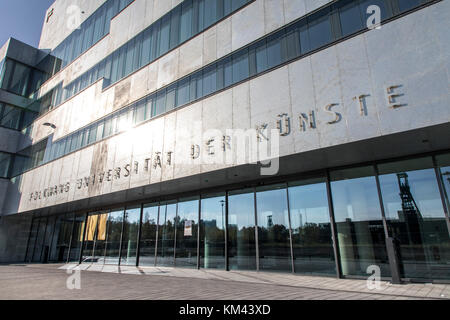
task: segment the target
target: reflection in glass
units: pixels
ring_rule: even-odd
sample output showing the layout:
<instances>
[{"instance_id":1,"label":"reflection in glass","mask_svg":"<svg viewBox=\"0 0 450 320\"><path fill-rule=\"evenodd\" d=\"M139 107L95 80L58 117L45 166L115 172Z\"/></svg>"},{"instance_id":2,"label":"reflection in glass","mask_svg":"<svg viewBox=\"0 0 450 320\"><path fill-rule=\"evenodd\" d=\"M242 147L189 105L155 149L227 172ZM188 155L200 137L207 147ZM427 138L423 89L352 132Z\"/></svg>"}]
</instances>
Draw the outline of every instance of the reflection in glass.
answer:
<instances>
[{"instance_id":1,"label":"reflection in glass","mask_svg":"<svg viewBox=\"0 0 450 320\"><path fill-rule=\"evenodd\" d=\"M119 265L120 247L122 230L124 211L123 209L119 209L109 213L107 223L107 235L105 255L105 264Z\"/></svg>"},{"instance_id":2,"label":"reflection in glass","mask_svg":"<svg viewBox=\"0 0 450 320\"><path fill-rule=\"evenodd\" d=\"M45 263L49 262L50 258L50 251L55 228L56 216L50 216L52 217L48 217L47 225L46 229L44 242L43 245L41 257L41 261Z\"/></svg>"},{"instance_id":3,"label":"reflection in glass","mask_svg":"<svg viewBox=\"0 0 450 320\"><path fill-rule=\"evenodd\" d=\"M41 257L43 245L45 238L47 222L47 218L46 217L44 218L40 218L40 222L38 228L38 233L37 235L35 244L32 258L32 262L41 262Z\"/></svg>"},{"instance_id":4,"label":"reflection in glass","mask_svg":"<svg viewBox=\"0 0 450 320\"><path fill-rule=\"evenodd\" d=\"M229 267L232 271L234 269L243 270L256 270L256 257L255 234L255 219L254 194L251 189L230 192L228 197L229 203L229 217L228 222L229 246Z\"/></svg>"},{"instance_id":5,"label":"reflection in glass","mask_svg":"<svg viewBox=\"0 0 450 320\"><path fill-rule=\"evenodd\" d=\"M50 261L55 262L65 262L67 261L70 242L73 224L72 218L73 216L71 213L66 215L61 215L57 216L56 220L55 231L53 237L50 253Z\"/></svg>"},{"instance_id":6,"label":"reflection in glass","mask_svg":"<svg viewBox=\"0 0 450 320\"><path fill-rule=\"evenodd\" d=\"M121 265L136 265L137 253L137 246L139 230L141 210L140 206L135 208L130 208L125 211L124 223L123 232L122 247L121 260Z\"/></svg>"},{"instance_id":7,"label":"reflection in glass","mask_svg":"<svg viewBox=\"0 0 450 320\"><path fill-rule=\"evenodd\" d=\"M173 202L169 202L171 203L162 204L160 208L158 227L157 261L157 266L174 266L175 225L176 216L177 204Z\"/></svg>"},{"instance_id":8,"label":"reflection in glass","mask_svg":"<svg viewBox=\"0 0 450 320\"><path fill-rule=\"evenodd\" d=\"M40 221L39 219L34 218L32 222L32 224L29 236L27 251L25 262L31 262L33 254L35 244L38 232L38 228Z\"/></svg>"},{"instance_id":9,"label":"reflection in glass","mask_svg":"<svg viewBox=\"0 0 450 320\"><path fill-rule=\"evenodd\" d=\"M273 186L258 188L256 194L258 217L257 215L259 251L259 266L260 270L288 271L292 271L290 245L289 222L289 217L287 205L287 196L286 189L284 185Z\"/></svg>"},{"instance_id":10,"label":"reflection in glass","mask_svg":"<svg viewBox=\"0 0 450 320\"><path fill-rule=\"evenodd\" d=\"M94 256L93 263L104 264L105 262L104 257L105 253L106 237L106 229L107 223L108 213L100 213L102 214L98 214L98 220L96 233L95 237Z\"/></svg>"},{"instance_id":11,"label":"reflection in glass","mask_svg":"<svg viewBox=\"0 0 450 320\"><path fill-rule=\"evenodd\" d=\"M381 276L390 276L390 272L386 250L384 228L383 228L380 204L377 193L376 181L373 175L374 171L372 167L357 168L335 171L331 173L332 180L331 185L339 249L341 258L342 271L343 275L351 275L366 276L367 267L371 265L378 265L381 269Z\"/></svg>"},{"instance_id":12,"label":"reflection in glass","mask_svg":"<svg viewBox=\"0 0 450 320\"><path fill-rule=\"evenodd\" d=\"M176 266L179 267L197 268L197 249L198 227L199 203L198 198L192 200L181 200L178 204L178 213L176 221L176 250L175 248L176 256Z\"/></svg>"},{"instance_id":13,"label":"reflection in glass","mask_svg":"<svg viewBox=\"0 0 450 320\"><path fill-rule=\"evenodd\" d=\"M157 203L155 204L144 205L141 231L142 233L141 237L140 252L140 258L139 265L151 266L155 265L156 244L158 213L159 207Z\"/></svg>"},{"instance_id":14,"label":"reflection in glass","mask_svg":"<svg viewBox=\"0 0 450 320\"><path fill-rule=\"evenodd\" d=\"M449 252L450 246L449 236L438 185L431 158L424 158L401 162L391 163L379 166L380 174L380 180L387 222L391 236L396 240L400 254L403 277L408 278L443 279L450 279L450 256Z\"/></svg>"},{"instance_id":15,"label":"reflection in glass","mask_svg":"<svg viewBox=\"0 0 450 320\"><path fill-rule=\"evenodd\" d=\"M293 183L289 185L289 202L290 208L293 244L295 272L303 274L336 275L336 267L333 249L331 227L325 179L316 179L314 180L304 181Z\"/></svg>"},{"instance_id":16,"label":"reflection in glass","mask_svg":"<svg viewBox=\"0 0 450 320\"><path fill-rule=\"evenodd\" d=\"M71 238L71 244L70 251L69 262L78 262L80 258L80 254L83 238L86 216L86 214L82 213L84 214L79 214L75 215L74 219L73 234Z\"/></svg>"},{"instance_id":17,"label":"reflection in glass","mask_svg":"<svg viewBox=\"0 0 450 320\"><path fill-rule=\"evenodd\" d=\"M202 268L221 269L225 269L225 222L226 204L224 195L212 195L208 196L204 196L201 201L201 223L200 246L200 265Z\"/></svg>"}]
</instances>

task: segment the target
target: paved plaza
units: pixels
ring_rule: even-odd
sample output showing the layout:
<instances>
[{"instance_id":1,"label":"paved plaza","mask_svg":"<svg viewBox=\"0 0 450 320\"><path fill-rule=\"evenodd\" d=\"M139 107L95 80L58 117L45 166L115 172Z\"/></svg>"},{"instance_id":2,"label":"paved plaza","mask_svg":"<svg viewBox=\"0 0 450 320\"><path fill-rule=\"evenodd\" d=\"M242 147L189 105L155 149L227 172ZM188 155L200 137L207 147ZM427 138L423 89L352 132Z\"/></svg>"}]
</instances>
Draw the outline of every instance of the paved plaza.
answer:
<instances>
[{"instance_id":1,"label":"paved plaza","mask_svg":"<svg viewBox=\"0 0 450 320\"><path fill-rule=\"evenodd\" d=\"M143 300L311 300L354 300L450 299L450 285L436 284L416 284L394 285L382 281L380 289L368 290L365 280L342 280L330 278L302 276L298 275L234 271L230 272L213 270L194 270L167 268L126 267L91 265L2 265L0 269L0 299L5 300L28 299L51 300L116 300L120 299ZM77 274L72 268L79 268L80 281L75 285L76 281L71 281L70 277ZM68 289L67 282L73 287L79 284L80 289Z\"/></svg>"}]
</instances>

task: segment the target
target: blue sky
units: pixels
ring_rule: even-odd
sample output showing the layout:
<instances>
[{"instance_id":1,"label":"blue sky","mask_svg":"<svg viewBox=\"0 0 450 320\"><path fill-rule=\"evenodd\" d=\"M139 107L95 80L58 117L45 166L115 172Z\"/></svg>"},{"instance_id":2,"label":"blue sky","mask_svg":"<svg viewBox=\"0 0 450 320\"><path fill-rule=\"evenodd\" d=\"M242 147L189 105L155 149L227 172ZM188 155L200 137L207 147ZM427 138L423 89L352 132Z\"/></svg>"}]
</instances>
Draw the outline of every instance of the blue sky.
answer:
<instances>
[{"instance_id":1,"label":"blue sky","mask_svg":"<svg viewBox=\"0 0 450 320\"><path fill-rule=\"evenodd\" d=\"M55 0L0 0L0 47L11 37L31 45L37 48L39 41L42 27L46 11L52 4Z\"/></svg>"}]
</instances>

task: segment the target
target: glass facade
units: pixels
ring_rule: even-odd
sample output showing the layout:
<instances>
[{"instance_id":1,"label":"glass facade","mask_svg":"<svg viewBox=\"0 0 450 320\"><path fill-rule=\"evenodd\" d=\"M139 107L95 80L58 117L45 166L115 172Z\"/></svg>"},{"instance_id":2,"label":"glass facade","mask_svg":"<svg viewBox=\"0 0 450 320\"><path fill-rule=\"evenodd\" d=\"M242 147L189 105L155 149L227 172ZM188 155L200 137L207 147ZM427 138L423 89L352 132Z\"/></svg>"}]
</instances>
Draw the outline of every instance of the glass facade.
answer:
<instances>
[{"instance_id":1,"label":"glass facade","mask_svg":"<svg viewBox=\"0 0 450 320\"><path fill-rule=\"evenodd\" d=\"M401 271L403 278L447 279L450 269L448 264L450 260L450 240L442 200L440 196L439 188L431 158L422 158L407 161L390 163L379 165L380 181L387 221L390 234L396 241L402 262Z\"/></svg>"},{"instance_id":2,"label":"glass facade","mask_svg":"<svg viewBox=\"0 0 450 320\"><path fill-rule=\"evenodd\" d=\"M343 275L366 275L367 268L372 265L376 265L380 267L382 276L390 276L390 272L387 255L380 203L377 194L377 190L374 167L362 167L331 172L331 186L339 250Z\"/></svg>"},{"instance_id":3,"label":"glass facade","mask_svg":"<svg viewBox=\"0 0 450 320\"><path fill-rule=\"evenodd\" d=\"M393 237L402 278L418 280L450 280L450 249L448 207L450 153L431 157L413 158L407 161L383 162L376 165L328 170L322 175L251 188L213 193L147 204L88 214L69 214L34 218L30 231L26 262L79 262L97 264L154 266L169 267L288 272L310 275L336 276L338 265L342 277L367 277L368 266L379 266L382 278L390 278L391 270L385 239ZM333 233L335 233L338 258L334 255Z\"/></svg>"},{"instance_id":4,"label":"glass facade","mask_svg":"<svg viewBox=\"0 0 450 320\"><path fill-rule=\"evenodd\" d=\"M252 189L244 189L246 190L241 190L230 192L228 196L228 249L229 269L250 270L256 270L256 250L255 227L255 196Z\"/></svg>"},{"instance_id":5,"label":"glass facade","mask_svg":"<svg viewBox=\"0 0 450 320\"><path fill-rule=\"evenodd\" d=\"M313 14L302 18L270 35L263 37L253 44L238 50L183 78L178 80L126 107L53 143L52 150L46 162L56 159L74 151L128 129L150 119L203 98L256 76L272 68L278 67L285 63L312 53L346 37L367 29L365 24L361 22L368 18L367 7L375 3L381 7L383 20L399 15L405 11L400 9L396 0L377 0L373 1L353 0L340 0L325 7ZM194 36L205 29L205 18L210 12L205 10L205 0L185 0L175 9L170 12L79 78L64 88L57 86L57 93L53 93L49 99L64 90L63 100L71 97L96 81L103 78L105 86L112 84L154 60L167 51L167 43L181 43L182 39ZM222 0L210 0L217 3L212 7L218 8L211 21L217 21L233 10L240 8L251 0L233 1L233 6ZM91 138L81 140L72 148L58 152L54 152L76 137L87 136ZM116 125L117 120L122 114L128 114L130 122L125 125ZM168 24L173 24L177 31L166 32ZM116 124L106 130L102 128L107 122ZM103 134L89 135L91 129L94 133L100 130ZM421 0L411 8L414 8L426 2ZM188 29L178 29L189 25Z\"/></svg>"},{"instance_id":6,"label":"glass facade","mask_svg":"<svg viewBox=\"0 0 450 320\"><path fill-rule=\"evenodd\" d=\"M294 261L294 269L296 273L305 274L336 275L336 267L333 249L330 215L325 179L322 178L308 180L289 183L289 193L290 215L292 231L292 242Z\"/></svg>"},{"instance_id":7,"label":"glass facade","mask_svg":"<svg viewBox=\"0 0 450 320\"><path fill-rule=\"evenodd\" d=\"M200 265L202 268L221 269L225 269L225 264L226 218L226 199L225 194L215 194L203 196L201 202L201 214L200 237Z\"/></svg>"}]
</instances>

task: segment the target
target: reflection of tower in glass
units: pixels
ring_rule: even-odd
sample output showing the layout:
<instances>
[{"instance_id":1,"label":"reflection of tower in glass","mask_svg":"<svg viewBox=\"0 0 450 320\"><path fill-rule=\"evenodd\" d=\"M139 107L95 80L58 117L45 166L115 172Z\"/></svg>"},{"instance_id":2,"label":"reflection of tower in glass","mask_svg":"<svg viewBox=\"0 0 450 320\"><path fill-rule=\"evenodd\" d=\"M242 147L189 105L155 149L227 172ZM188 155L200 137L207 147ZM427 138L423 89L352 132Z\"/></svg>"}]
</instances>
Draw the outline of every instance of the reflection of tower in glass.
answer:
<instances>
[{"instance_id":1,"label":"reflection of tower in glass","mask_svg":"<svg viewBox=\"0 0 450 320\"><path fill-rule=\"evenodd\" d=\"M407 173L397 173L400 193L399 193L402 203L402 211L399 211L399 220L404 222L407 229L408 241L412 246L413 244L415 258L420 261L424 259L423 242L422 236L421 234L422 216L416 202L415 201L411 192Z\"/></svg>"},{"instance_id":2,"label":"reflection of tower in glass","mask_svg":"<svg viewBox=\"0 0 450 320\"><path fill-rule=\"evenodd\" d=\"M271 215L267 216L267 224L268 228L274 227L273 226L273 217L274 216Z\"/></svg>"}]
</instances>

